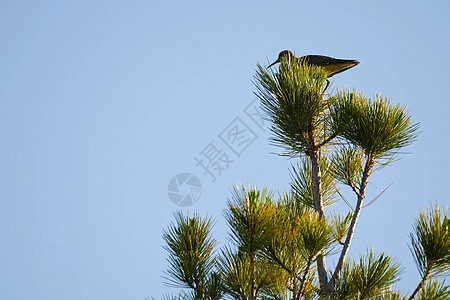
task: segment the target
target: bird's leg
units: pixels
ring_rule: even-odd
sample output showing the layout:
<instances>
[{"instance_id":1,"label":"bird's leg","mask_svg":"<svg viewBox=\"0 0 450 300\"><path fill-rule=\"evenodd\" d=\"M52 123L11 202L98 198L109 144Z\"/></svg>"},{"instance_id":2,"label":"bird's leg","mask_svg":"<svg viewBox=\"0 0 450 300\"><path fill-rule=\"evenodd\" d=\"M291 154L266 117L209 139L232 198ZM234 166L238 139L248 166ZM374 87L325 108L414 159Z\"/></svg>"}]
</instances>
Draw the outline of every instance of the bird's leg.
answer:
<instances>
[{"instance_id":1,"label":"bird's leg","mask_svg":"<svg viewBox=\"0 0 450 300\"><path fill-rule=\"evenodd\" d=\"M327 90L330 84L330 81L327 79L326 81L327 83L324 89L323 93L325 93Z\"/></svg>"}]
</instances>

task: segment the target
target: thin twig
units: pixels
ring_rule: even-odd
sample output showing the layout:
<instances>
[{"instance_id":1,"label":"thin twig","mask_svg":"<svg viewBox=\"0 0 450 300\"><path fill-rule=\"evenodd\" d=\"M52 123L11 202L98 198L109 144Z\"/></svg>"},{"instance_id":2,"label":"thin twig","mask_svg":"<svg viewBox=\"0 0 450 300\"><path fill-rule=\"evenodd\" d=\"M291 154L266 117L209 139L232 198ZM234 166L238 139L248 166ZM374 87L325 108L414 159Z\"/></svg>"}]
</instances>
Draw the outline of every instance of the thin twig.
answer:
<instances>
[{"instance_id":1,"label":"thin twig","mask_svg":"<svg viewBox=\"0 0 450 300\"><path fill-rule=\"evenodd\" d=\"M317 147L320 148L327 144L328 143L332 140L337 137L338 134L336 133L331 134L327 139L326 139L320 143Z\"/></svg>"},{"instance_id":2,"label":"thin twig","mask_svg":"<svg viewBox=\"0 0 450 300\"><path fill-rule=\"evenodd\" d=\"M272 255L272 259L277 263L285 270L290 274L292 275L294 273L293 269L290 268L285 265L278 257L275 252L273 248L271 247L269 250L270 254Z\"/></svg>"}]
</instances>

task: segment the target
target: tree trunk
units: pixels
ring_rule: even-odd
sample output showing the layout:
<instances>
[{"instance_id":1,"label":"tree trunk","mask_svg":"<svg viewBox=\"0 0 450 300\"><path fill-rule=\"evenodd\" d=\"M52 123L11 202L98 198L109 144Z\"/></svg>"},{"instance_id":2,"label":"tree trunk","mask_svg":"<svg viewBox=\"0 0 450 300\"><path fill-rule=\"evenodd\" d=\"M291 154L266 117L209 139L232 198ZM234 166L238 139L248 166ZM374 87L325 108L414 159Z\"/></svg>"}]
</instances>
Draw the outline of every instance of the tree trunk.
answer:
<instances>
[{"instance_id":1,"label":"tree trunk","mask_svg":"<svg viewBox=\"0 0 450 300\"><path fill-rule=\"evenodd\" d=\"M313 184L314 190L314 195L313 195L315 211L319 213L320 220L324 215L324 211L322 197L322 179L319 161L318 149L314 149L316 150L311 151L309 156L311 161L312 167ZM321 289L326 287L328 279L327 278L326 264L324 256L320 255L317 259L318 274L319 278L319 282Z\"/></svg>"},{"instance_id":2,"label":"tree trunk","mask_svg":"<svg viewBox=\"0 0 450 300\"><path fill-rule=\"evenodd\" d=\"M320 168L318 151L316 150L315 152L314 150L310 156L310 158L312 166L314 194L313 195L315 210L315 211L319 213L320 220L322 218L324 214L324 210L322 198L322 177Z\"/></svg>"},{"instance_id":3,"label":"tree trunk","mask_svg":"<svg viewBox=\"0 0 450 300\"><path fill-rule=\"evenodd\" d=\"M250 259L251 277L251 294L250 296L251 300L256 300L257 298L256 292L257 294L256 287L256 254L252 252L251 254L250 252Z\"/></svg>"}]
</instances>

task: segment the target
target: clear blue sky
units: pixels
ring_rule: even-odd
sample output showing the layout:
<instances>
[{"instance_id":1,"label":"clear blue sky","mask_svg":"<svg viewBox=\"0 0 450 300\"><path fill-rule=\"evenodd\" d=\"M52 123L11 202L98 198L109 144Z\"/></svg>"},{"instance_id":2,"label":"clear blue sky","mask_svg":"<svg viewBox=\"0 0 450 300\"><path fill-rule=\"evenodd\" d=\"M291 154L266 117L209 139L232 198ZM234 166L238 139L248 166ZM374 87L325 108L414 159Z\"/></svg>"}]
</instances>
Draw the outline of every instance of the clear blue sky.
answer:
<instances>
[{"instance_id":1,"label":"clear blue sky","mask_svg":"<svg viewBox=\"0 0 450 300\"><path fill-rule=\"evenodd\" d=\"M369 96L379 92L391 96L392 101L408 105L414 121L422 123L418 141L406 149L402 160L374 175L368 193L370 200L392 182L391 186L375 204L363 210L350 254L355 257L371 244L376 252L385 251L400 259L406 269L399 288L412 290L419 277L407 246L412 223L419 208L426 208L433 200L448 205L449 97L447 93L450 64L450 5L448 1L371 1L310 1L136 1L2 1L0 7L0 299L142 299L173 290L163 285L162 275L166 265L161 232L168 225L177 206L169 200L167 190L170 179L180 172L193 173L202 183L202 196L189 210L218 218L214 233L222 246L226 244L227 229L222 216L231 185L241 182L282 191L288 187L290 161L273 154L281 150L267 144L268 134L253 124L243 110L254 100L252 79L256 63L275 59L280 50L289 49L299 54L319 54L359 60L359 66L332 78L333 87L356 87ZM193 161L211 142L230 156L231 164L213 183ZM257 138L238 156L227 148L219 136L236 117L252 129Z\"/></svg>"}]
</instances>

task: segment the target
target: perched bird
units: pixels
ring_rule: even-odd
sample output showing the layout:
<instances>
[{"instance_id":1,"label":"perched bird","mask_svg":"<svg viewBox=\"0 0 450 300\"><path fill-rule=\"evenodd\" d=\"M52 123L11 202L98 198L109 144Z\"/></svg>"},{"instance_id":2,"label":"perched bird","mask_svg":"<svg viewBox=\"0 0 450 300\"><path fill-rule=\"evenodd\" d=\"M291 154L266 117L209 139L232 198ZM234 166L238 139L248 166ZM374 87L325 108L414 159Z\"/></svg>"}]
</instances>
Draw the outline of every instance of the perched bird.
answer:
<instances>
[{"instance_id":1,"label":"perched bird","mask_svg":"<svg viewBox=\"0 0 450 300\"><path fill-rule=\"evenodd\" d=\"M334 75L349 69L359 64L359 61L355 60L338 59L326 56L318 55L308 55L296 58L292 52L288 50L284 50L279 53L277 60L271 64L266 68L269 68L277 63L281 62L284 57L288 57L290 59L296 59L300 61L305 61L308 65L315 66L319 66L323 68L328 74L328 78L334 76ZM327 83L325 90L327 89L330 82L329 82L327 78Z\"/></svg>"}]
</instances>

